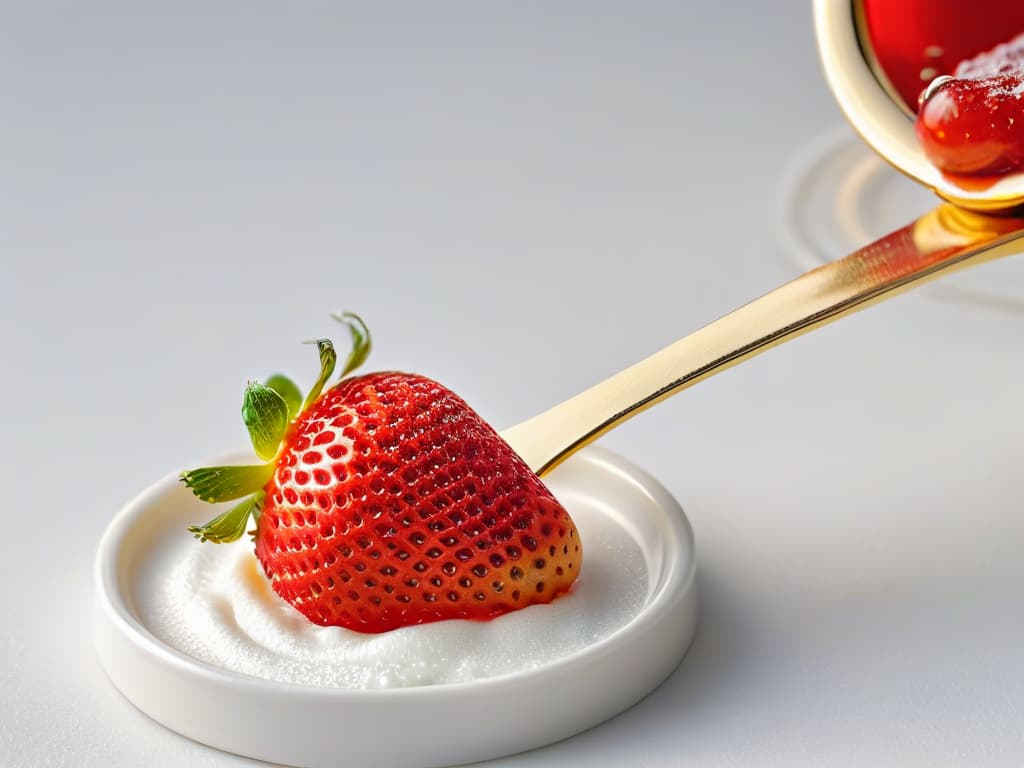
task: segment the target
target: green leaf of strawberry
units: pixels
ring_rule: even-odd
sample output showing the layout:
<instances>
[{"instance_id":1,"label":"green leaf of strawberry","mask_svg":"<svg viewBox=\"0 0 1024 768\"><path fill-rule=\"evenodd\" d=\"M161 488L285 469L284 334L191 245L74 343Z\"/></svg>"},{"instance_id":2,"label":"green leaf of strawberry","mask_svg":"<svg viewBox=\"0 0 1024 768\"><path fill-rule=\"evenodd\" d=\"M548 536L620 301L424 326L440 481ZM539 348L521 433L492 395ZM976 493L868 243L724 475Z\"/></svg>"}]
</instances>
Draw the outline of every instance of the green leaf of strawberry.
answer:
<instances>
[{"instance_id":1,"label":"green leaf of strawberry","mask_svg":"<svg viewBox=\"0 0 1024 768\"><path fill-rule=\"evenodd\" d=\"M243 421L248 429L254 450L261 459L269 460L275 457L289 422L289 408L284 398L273 389L258 382L251 382L246 388L242 410Z\"/></svg>"},{"instance_id":2,"label":"green leaf of strawberry","mask_svg":"<svg viewBox=\"0 0 1024 768\"><path fill-rule=\"evenodd\" d=\"M274 464L207 467L184 472L179 476L183 483L201 500L213 503L234 500L261 490L273 474Z\"/></svg>"},{"instance_id":3,"label":"green leaf of strawberry","mask_svg":"<svg viewBox=\"0 0 1024 768\"><path fill-rule=\"evenodd\" d=\"M198 539L202 542L227 543L238 540L245 532L249 518L253 515L257 516L265 498L265 492L261 490L245 499L224 513L218 516L203 526L191 526L187 529Z\"/></svg>"},{"instance_id":4,"label":"green leaf of strawberry","mask_svg":"<svg viewBox=\"0 0 1024 768\"><path fill-rule=\"evenodd\" d=\"M363 364L371 352L372 343L368 328L359 316L350 312L343 312L339 314L333 314L332 317L348 327L351 333L352 341L352 347L341 374L342 379Z\"/></svg>"},{"instance_id":5,"label":"green leaf of strawberry","mask_svg":"<svg viewBox=\"0 0 1024 768\"><path fill-rule=\"evenodd\" d=\"M313 342L317 345L320 360L321 370L319 377L307 395L302 410L304 411L318 399L327 381L333 372L336 364L337 355L332 342L328 339L320 339Z\"/></svg>"},{"instance_id":6,"label":"green leaf of strawberry","mask_svg":"<svg viewBox=\"0 0 1024 768\"><path fill-rule=\"evenodd\" d=\"M272 389L282 397L287 405L289 421L297 415L301 409L303 401L303 396L301 391L297 385L290 379L280 374L275 374L267 379L266 386Z\"/></svg>"}]
</instances>

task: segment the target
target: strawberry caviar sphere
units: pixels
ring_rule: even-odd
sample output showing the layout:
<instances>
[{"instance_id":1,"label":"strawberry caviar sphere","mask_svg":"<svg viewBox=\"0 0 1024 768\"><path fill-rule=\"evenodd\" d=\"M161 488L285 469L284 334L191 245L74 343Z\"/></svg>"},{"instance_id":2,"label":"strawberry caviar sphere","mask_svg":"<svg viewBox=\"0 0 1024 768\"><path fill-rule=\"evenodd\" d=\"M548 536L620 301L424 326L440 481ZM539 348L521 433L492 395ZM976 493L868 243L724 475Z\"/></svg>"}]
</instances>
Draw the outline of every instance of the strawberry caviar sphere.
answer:
<instances>
[{"instance_id":1,"label":"strawberry caviar sphere","mask_svg":"<svg viewBox=\"0 0 1024 768\"><path fill-rule=\"evenodd\" d=\"M997 176L1019 171L1024 165L1024 33L1012 40L959 65L954 76L936 79L923 95L916 124L916 131L922 147L931 162L945 173L962 176Z\"/></svg>"}]
</instances>

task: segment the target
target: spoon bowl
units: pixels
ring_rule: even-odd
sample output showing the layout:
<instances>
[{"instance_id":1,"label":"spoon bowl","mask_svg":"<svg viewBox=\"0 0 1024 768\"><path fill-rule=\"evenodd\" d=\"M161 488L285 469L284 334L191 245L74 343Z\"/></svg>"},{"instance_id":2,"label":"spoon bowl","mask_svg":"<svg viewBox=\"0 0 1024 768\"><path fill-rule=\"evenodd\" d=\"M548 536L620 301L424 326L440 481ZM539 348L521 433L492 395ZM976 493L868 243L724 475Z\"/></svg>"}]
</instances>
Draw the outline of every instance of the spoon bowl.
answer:
<instances>
[{"instance_id":1,"label":"spoon bowl","mask_svg":"<svg viewBox=\"0 0 1024 768\"><path fill-rule=\"evenodd\" d=\"M1010 210L1024 204L1024 173L1007 175L981 188L945 175L930 162L920 147L915 133L913 116L892 90L885 78L876 73L877 61L866 26L862 0L814 0L815 33L826 79L841 109L852 126L877 153L898 170L956 205L978 211L996 212Z\"/></svg>"}]
</instances>

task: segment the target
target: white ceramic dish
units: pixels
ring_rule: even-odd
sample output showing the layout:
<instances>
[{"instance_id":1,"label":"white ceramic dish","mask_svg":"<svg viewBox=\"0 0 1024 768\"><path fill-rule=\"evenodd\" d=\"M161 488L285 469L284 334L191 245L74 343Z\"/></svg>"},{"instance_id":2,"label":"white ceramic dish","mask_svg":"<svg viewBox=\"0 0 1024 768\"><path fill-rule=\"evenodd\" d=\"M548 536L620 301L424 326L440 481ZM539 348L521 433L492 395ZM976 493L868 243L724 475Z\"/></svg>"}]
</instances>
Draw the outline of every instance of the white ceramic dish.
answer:
<instances>
[{"instance_id":1,"label":"white ceramic dish","mask_svg":"<svg viewBox=\"0 0 1024 768\"><path fill-rule=\"evenodd\" d=\"M140 604L148 598L139 589L147 563L181 540L183 522L200 507L172 476L161 480L127 505L112 522L100 544L96 565L95 641L100 660L114 684L144 713L183 735L221 749L262 760L297 766L443 766L492 758L549 744L598 724L634 704L664 680L679 663L690 644L696 624L695 557L692 531L679 505L657 481L623 459L603 449L589 448L561 466L546 481L578 521L592 514L604 515L623 529L641 547L648 574L647 597L637 615L612 634L580 650L533 669L468 682L378 690L313 687L265 680L205 663L160 640L144 620Z\"/></svg>"}]
</instances>

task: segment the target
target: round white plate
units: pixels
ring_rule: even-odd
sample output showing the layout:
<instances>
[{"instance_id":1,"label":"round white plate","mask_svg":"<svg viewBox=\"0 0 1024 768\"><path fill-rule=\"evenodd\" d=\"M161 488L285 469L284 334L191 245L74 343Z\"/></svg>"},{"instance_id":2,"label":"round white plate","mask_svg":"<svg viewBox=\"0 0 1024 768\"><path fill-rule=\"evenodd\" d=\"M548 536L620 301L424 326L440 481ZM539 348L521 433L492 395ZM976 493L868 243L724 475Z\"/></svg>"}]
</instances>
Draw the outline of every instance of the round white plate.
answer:
<instances>
[{"instance_id":1,"label":"round white plate","mask_svg":"<svg viewBox=\"0 0 1024 768\"><path fill-rule=\"evenodd\" d=\"M223 750L271 762L297 766L443 766L493 758L545 745L592 727L628 708L658 686L679 663L691 642L696 625L695 556L693 533L678 503L656 480L615 454L591 446L565 463L545 480L574 517L584 538L586 518L601 514L635 540L643 553L648 579L647 596L637 615L609 636L537 668L469 682L374 690L315 687L265 680L205 663L158 639L140 607L153 597L144 589L147 565L190 540L183 532L183 522L209 512L171 476L157 482L119 512L101 541L96 562L95 642L101 663L118 689L143 712L181 734Z\"/></svg>"}]
</instances>

